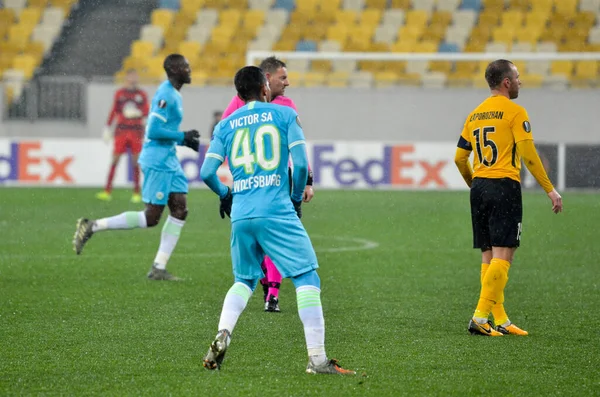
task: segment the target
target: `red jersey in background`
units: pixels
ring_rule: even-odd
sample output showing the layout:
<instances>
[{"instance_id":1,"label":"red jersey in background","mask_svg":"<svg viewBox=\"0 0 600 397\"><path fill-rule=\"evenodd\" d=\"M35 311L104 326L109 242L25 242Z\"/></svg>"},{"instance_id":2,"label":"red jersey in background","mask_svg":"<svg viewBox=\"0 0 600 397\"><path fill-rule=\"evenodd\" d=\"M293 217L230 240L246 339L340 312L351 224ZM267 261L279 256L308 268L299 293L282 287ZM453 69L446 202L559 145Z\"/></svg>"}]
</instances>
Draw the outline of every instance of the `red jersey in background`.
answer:
<instances>
[{"instance_id":1,"label":"red jersey in background","mask_svg":"<svg viewBox=\"0 0 600 397\"><path fill-rule=\"evenodd\" d=\"M107 122L109 126L116 120L115 136L125 131L137 131L142 133L144 129L144 120L147 116L149 111L149 107L146 93L142 90L137 88L131 89L123 88L116 91L112 109Z\"/></svg>"},{"instance_id":2,"label":"red jersey in background","mask_svg":"<svg viewBox=\"0 0 600 397\"><path fill-rule=\"evenodd\" d=\"M146 93L140 89L136 88L131 89L123 88L118 90L115 94L113 106L107 122L109 127L116 118L116 127L114 133L114 154L125 154L129 148L130 152L136 155L141 153L145 120L149 111L149 107Z\"/></svg>"}]
</instances>

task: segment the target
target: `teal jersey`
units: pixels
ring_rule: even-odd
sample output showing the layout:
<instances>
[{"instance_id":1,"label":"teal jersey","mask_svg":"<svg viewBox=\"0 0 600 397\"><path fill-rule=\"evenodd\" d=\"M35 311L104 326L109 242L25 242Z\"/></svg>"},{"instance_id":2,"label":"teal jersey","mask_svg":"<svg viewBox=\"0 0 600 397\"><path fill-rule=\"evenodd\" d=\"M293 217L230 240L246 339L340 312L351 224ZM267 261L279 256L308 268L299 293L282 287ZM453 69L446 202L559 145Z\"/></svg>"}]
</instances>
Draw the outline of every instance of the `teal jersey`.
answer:
<instances>
[{"instance_id":1,"label":"teal jersey","mask_svg":"<svg viewBox=\"0 0 600 397\"><path fill-rule=\"evenodd\" d=\"M227 158L233 178L233 203L231 215L232 222L242 219L265 217L296 218L296 213L290 198L290 182L288 174L288 164L290 156L290 149L296 146L305 144L304 134L299 124L296 111L289 107L260 102L250 102L219 123L215 128L210 146L206 155L207 159L211 158L223 161Z\"/></svg>"},{"instance_id":2,"label":"teal jersey","mask_svg":"<svg viewBox=\"0 0 600 397\"><path fill-rule=\"evenodd\" d=\"M183 139L183 133L178 130L183 117L182 97L178 90L174 88L170 81L167 80L161 84L153 98L146 128L144 144L138 162L143 167L160 171L176 171L181 169L180 163L176 155L176 145L181 143Z\"/></svg>"}]
</instances>

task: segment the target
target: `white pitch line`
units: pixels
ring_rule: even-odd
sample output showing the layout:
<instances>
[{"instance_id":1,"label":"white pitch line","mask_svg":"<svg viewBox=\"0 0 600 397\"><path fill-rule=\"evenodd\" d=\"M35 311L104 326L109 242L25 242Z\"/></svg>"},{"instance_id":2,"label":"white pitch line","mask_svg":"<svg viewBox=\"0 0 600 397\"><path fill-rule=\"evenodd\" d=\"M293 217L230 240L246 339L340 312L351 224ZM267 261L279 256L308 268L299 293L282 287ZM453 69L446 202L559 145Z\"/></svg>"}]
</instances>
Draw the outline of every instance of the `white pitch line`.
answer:
<instances>
[{"instance_id":1,"label":"white pitch line","mask_svg":"<svg viewBox=\"0 0 600 397\"><path fill-rule=\"evenodd\" d=\"M329 253L359 251L374 249L379 247L379 243L367 239L352 237L334 236L336 237L317 235L311 236L316 239L324 239L330 241L336 241L356 244L351 246L347 246L326 248L315 248L316 253ZM203 253L179 253L175 252L175 256L184 258L213 257L221 257L230 256L230 251L225 252ZM131 254L124 253L102 254L93 255L94 259L107 259L130 258ZM0 257L13 258L33 258L37 256L36 254L2 254ZM73 254L66 254L44 255L44 258L58 259L65 258L72 258L77 255ZM85 252L82 256L82 260L86 260L86 256Z\"/></svg>"},{"instance_id":2,"label":"white pitch line","mask_svg":"<svg viewBox=\"0 0 600 397\"><path fill-rule=\"evenodd\" d=\"M379 247L379 243L374 241L361 238L353 237L347 237L339 236L333 237L329 236L313 235L312 237L319 239L336 240L342 242L348 242L358 244L354 246L339 247L327 248L315 249L315 251L320 252L328 252L333 253L337 252L360 251L374 249Z\"/></svg>"}]
</instances>

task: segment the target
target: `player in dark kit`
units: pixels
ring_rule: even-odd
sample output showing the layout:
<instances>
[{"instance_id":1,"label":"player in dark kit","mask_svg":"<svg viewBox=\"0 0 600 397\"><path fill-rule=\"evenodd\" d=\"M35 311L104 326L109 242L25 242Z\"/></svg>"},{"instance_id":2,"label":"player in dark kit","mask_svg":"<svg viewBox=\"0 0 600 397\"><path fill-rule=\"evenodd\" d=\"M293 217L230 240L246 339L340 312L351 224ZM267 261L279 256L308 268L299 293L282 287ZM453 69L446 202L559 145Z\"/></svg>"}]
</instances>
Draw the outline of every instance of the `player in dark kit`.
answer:
<instances>
[{"instance_id":1,"label":"player in dark kit","mask_svg":"<svg viewBox=\"0 0 600 397\"><path fill-rule=\"evenodd\" d=\"M456 149L455 162L470 190L470 200L474 247L482 251L481 278L481 290L478 304L467 330L472 334L491 336L516 335L524 336L529 334L510 321L504 307L504 290L515 251L519 247L522 229L522 204L520 179L521 159L523 159L528 169L545 191L552 203L552 210L555 214L563 210L562 198L554 188L546 173L533 142L532 129L526 109L510 100L517 99L521 83L516 65L503 59L490 63L484 74L492 95L482 102L467 118ZM469 163L469 155L474 151L473 168ZM491 313L494 318L494 325L488 320Z\"/></svg>"},{"instance_id":2,"label":"player in dark kit","mask_svg":"<svg viewBox=\"0 0 600 397\"><path fill-rule=\"evenodd\" d=\"M137 86L138 82L138 76L136 70L127 70L125 86L115 93L114 102L103 135L104 140L109 142L113 135L111 131L111 126L116 119L116 126L114 132L114 146L112 159L106 185L104 191L97 194L97 198L104 201L110 201L113 181L117 165L121 157L129 149L131 153L132 159L134 186L134 191L130 202L137 203L141 202L139 177L140 173L137 161L142 148L145 123L149 109L147 94Z\"/></svg>"}]
</instances>

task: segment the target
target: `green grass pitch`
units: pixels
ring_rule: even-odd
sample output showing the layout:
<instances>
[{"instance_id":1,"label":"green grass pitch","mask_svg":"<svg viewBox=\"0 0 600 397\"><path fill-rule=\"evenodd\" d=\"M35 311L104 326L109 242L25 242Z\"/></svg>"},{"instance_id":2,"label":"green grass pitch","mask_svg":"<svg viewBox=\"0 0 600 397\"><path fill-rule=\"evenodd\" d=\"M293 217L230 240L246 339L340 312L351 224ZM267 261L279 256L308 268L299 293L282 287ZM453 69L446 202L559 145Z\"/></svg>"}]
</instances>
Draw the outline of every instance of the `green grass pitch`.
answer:
<instances>
[{"instance_id":1,"label":"green grass pitch","mask_svg":"<svg viewBox=\"0 0 600 397\"><path fill-rule=\"evenodd\" d=\"M512 265L506 295L506 309L514 322L531 333L529 337L473 338L465 331L479 293L480 254L472 249L467 192L318 191L313 203L304 206L304 221L319 256L328 355L360 373L355 377L308 376L304 373L307 357L292 284L285 279L281 293L281 314L263 313L262 292L256 290L238 324L222 371L210 372L201 367L201 359L216 332L223 298L232 282L229 248L230 223L218 217L218 199L206 190L193 190L189 196L189 218L168 269L187 281L180 283L150 282L145 279L158 245L160 229L106 232L94 236L80 257L70 247L76 219L81 216L100 217L143 208L128 203L129 191L117 190L111 203L97 202L90 189L1 189L0 198L0 395L208 395L355 396L476 395L497 396L600 395L600 321L596 311L600 305L599 268L600 195L564 193L565 213L552 215L549 201L543 194L527 193L524 198L524 226L521 246Z\"/></svg>"}]
</instances>

